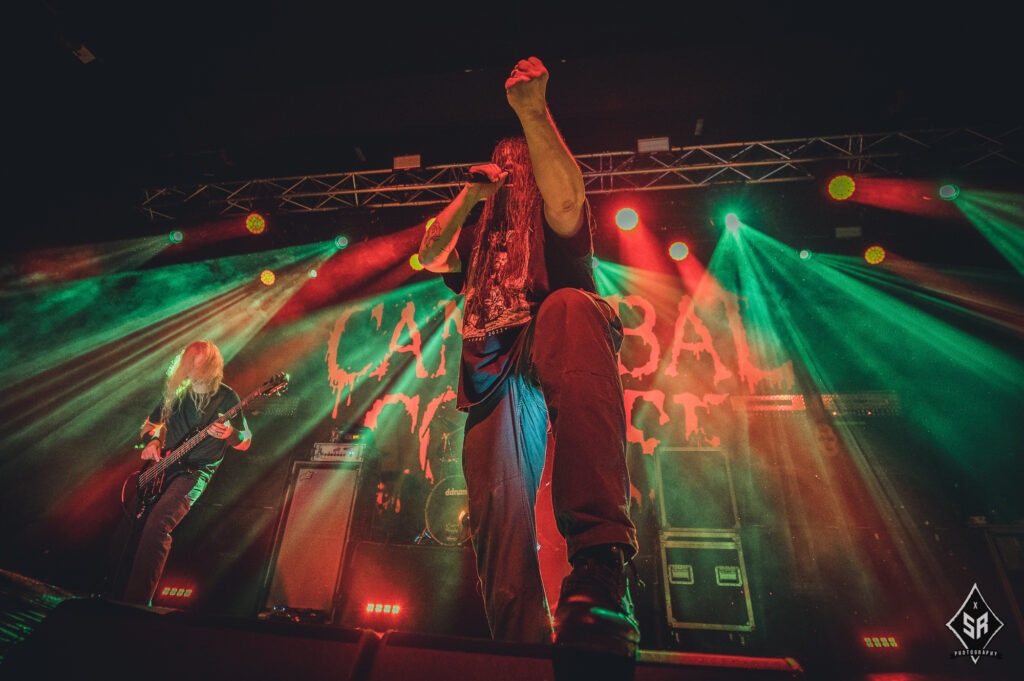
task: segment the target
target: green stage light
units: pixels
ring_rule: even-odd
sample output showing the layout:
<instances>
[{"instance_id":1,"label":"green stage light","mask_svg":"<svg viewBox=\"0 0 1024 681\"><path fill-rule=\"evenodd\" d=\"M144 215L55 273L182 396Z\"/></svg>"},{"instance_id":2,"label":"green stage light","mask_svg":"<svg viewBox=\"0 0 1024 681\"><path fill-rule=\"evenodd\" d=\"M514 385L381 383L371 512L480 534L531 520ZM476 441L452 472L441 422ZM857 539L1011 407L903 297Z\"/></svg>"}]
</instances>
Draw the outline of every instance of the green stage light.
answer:
<instances>
[{"instance_id":1,"label":"green stage light","mask_svg":"<svg viewBox=\"0 0 1024 681\"><path fill-rule=\"evenodd\" d=\"M954 184L945 184L939 187L938 194L943 200L952 201L959 197L960 191L958 187Z\"/></svg>"},{"instance_id":2,"label":"green stage light","mask_svg":"<svg viewBox=\"0 0 1024 681\"><path fill-rule=\"evenodd\" d=\"M183 232L180 230L174 230L169 233L168 238L170 243L182 243L184 236Z\"/></svg>"}]
</instances>

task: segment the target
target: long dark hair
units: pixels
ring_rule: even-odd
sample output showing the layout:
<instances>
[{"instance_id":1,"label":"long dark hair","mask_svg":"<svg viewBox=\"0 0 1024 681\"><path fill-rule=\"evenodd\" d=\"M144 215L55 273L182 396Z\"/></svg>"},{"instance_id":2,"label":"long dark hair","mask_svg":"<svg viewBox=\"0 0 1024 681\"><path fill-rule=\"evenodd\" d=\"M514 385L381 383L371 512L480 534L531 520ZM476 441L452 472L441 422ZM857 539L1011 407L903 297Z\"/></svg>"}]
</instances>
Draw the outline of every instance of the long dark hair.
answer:
<instances>
[{"instance_id":1,"label":"long dark hair","mask_svg":"<svg viewBox=\"0 0 1024 681\"><path fill-rule=\"evenodd\" d=\"M480 217L480 223L490 230L511 228L512 226L526 224L532 226L541 205L541 195L535 180L528 146L524 137L510 137L499 140L492 154L491 162L507 169L512 167L512 173L506 181L506 185L484 204Z\"/></svg>"},{"instance_id":2,"label":"long dark hair","mask_svg":"<svg viewBox=\"0 0 1024 681\"><path fill-rule=\"evenodd\" d=\"M516 235L505 243L510 264L509 272L524 272L531 241L540 237L539 230L541 222L542 198L534 176L528 147L524 137L510 137L499 140L493 151L491 161L505 169L512 169L505 185L493 196L485 202L482 208L475 237L474 250L481 259L486 256L478 251L488 248L486 234L509 233Z\"/></svg>"}]
</instances>

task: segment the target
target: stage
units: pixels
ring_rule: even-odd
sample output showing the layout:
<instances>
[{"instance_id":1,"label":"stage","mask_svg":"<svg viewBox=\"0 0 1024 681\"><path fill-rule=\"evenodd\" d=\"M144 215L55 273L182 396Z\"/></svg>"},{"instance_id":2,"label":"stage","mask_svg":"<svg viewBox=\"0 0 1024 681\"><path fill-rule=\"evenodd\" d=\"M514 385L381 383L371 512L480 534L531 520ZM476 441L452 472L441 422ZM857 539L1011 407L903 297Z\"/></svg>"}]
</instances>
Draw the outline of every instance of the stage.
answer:
<instances>
[{"instance_id":1,"label":"stage","mask_svg":"<svg viewBox=\"0 0 1024 681\"><path fill-rule=\"evenodd\" d=\"M474 636L433 635L417 631L365 629L264 617L214 616L161 607L144 608L94 596L77 595L13 573L2 572L3 600L0 676L6 679L178 679L186 677L226 681L234 679L390 681L399 679L481 681L544 681L553 679L550 647L501 643ZM641 649L635 673L635 681L768 681L778 679L845 679L869 681L953 681L973 678L998 680L1015 678L1011 669L989 664L982 671L959 665L961 672L928 670L865 674L850 660L836 659L831 669L806 670L799 660L789 656L747 656Z\"/></svg>"}]
</instances>

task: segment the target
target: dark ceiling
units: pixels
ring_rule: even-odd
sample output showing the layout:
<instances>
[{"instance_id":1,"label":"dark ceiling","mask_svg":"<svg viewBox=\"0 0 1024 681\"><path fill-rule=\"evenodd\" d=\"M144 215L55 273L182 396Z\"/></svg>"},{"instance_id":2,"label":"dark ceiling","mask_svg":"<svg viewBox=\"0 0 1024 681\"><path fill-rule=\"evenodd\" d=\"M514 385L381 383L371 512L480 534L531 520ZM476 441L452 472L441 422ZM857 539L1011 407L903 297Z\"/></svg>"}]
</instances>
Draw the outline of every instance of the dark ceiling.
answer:
<instances>
[{"instance_id":1,"label":"dark ceiling","mask_svg":"<svg viewBox=\"0 0 1024 681\"><path fill-rule=\"evenodd\" d=\"M22 237L51 240L85 224L120 226L140 219L135 209L141 187L201 181L388 168L394 155L420 153L425 165L485 159L495 138L517 129L503 96L503 80L517 58L535 54L550 66L549 104L574 153L632 149L638 137L667 136L677 145L937 127L1011 126L1021 121L1020 62L1006 9L987 0L954 11L931 3L724 2L626 3L406 3L232 2L181 0L172 3L30 0L25 21L16 25L11 128L13 196L24 211Z\"/></svg>"}]
</instances>

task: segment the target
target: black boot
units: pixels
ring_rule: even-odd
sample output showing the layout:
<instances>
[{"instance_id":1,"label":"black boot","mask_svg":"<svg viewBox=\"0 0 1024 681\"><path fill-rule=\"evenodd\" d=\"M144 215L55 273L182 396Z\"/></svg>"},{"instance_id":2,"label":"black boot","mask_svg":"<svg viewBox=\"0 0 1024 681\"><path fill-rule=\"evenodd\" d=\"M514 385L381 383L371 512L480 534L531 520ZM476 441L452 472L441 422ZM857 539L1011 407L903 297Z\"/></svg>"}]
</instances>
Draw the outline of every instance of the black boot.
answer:
<instances>
[{"instance_id":1,"label":"black boot","mask_svg":"<svg viewBox=\"0 0 1024 681\"><path fill-rule=\"evenodd\" d=\"M572 571L563 581L555 615L554 663L556 679L632 679L639 648L640 632L628 586L624 552L619 545L603 545L586 549L574 558Z\"/></svg>"}]
</instances>

